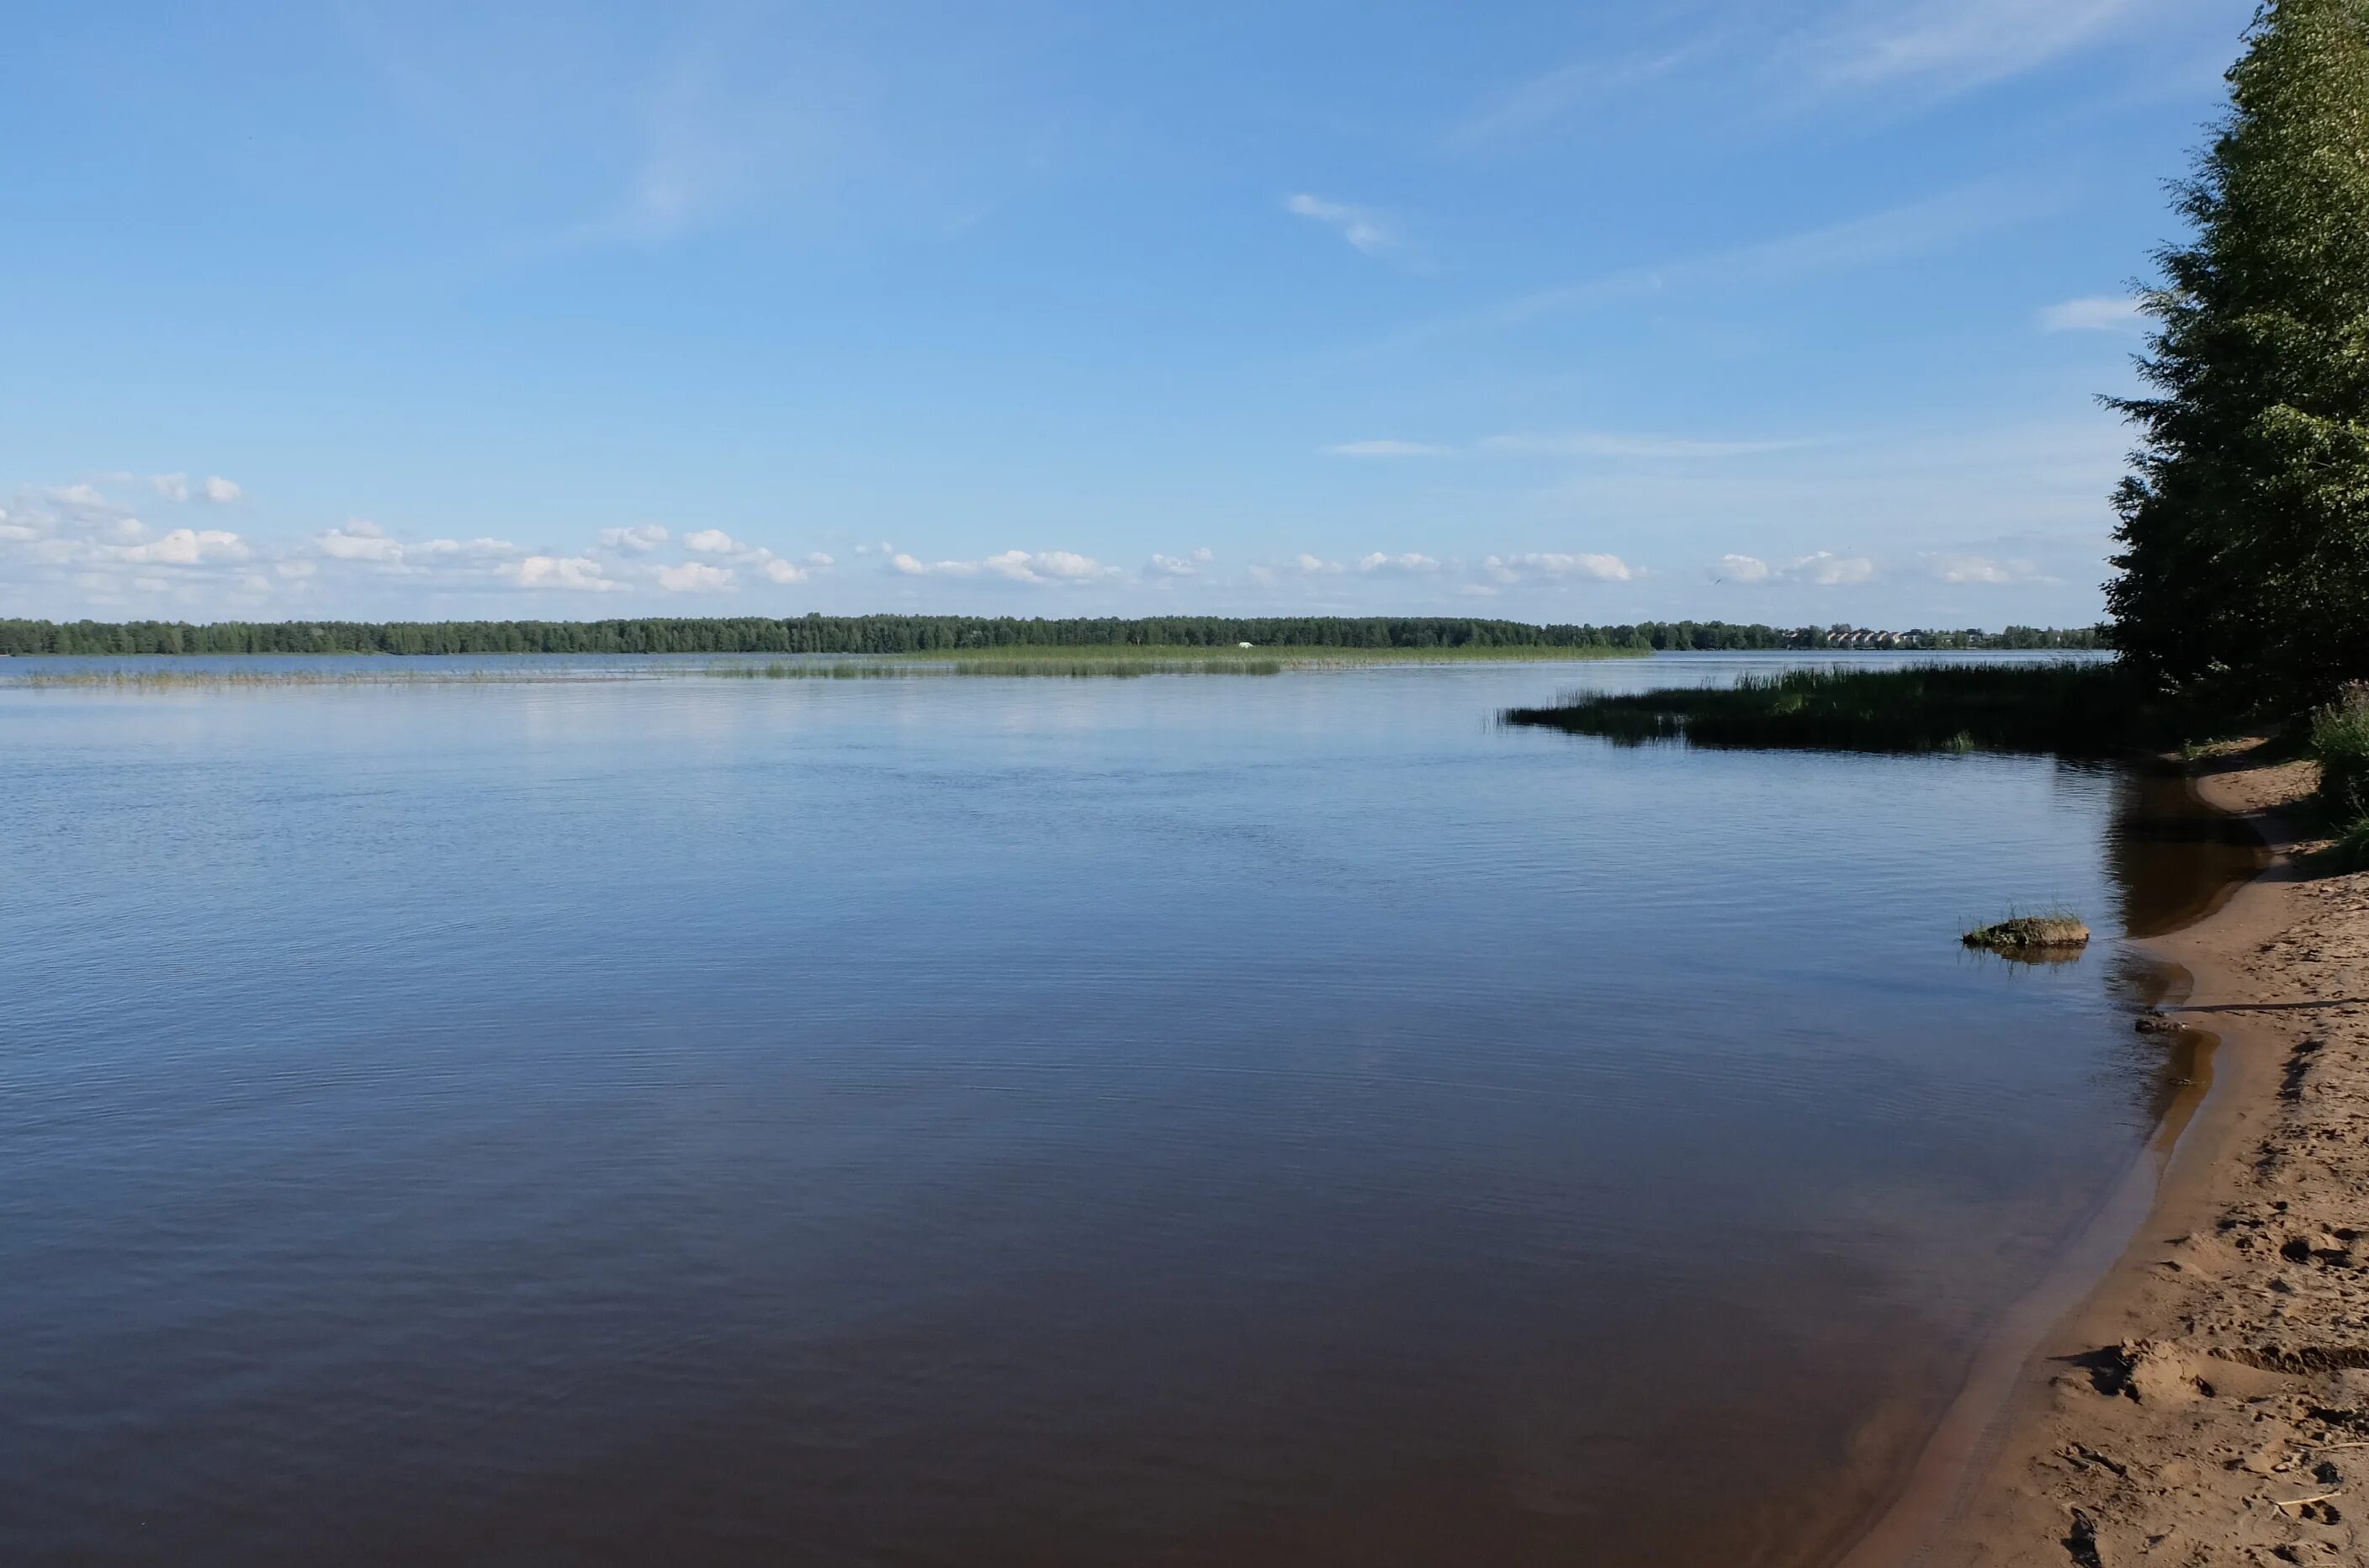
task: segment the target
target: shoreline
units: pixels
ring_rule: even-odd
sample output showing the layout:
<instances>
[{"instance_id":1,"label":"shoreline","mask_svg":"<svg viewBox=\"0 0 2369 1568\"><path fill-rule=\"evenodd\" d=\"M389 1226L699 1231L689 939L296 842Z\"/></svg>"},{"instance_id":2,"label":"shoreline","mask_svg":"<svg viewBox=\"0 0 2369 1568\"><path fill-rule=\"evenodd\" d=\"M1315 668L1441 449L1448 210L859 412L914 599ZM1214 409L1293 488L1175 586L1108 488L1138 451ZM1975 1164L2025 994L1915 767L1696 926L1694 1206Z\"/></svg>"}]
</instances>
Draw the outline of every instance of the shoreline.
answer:
<instances>
[{"instance_id":1,"label":"shoreline","mask_svg":"<svg viewBox=\"0 0 2369 1568\"><path fill-rule=\"evenodd\" d=\"M2248 824L2266 843L2269 864L2194 921L2140 945L2180 977L2157 1011L2181 1028L2167 1046L2196 1049L2195 1091L2175 1101L2138 1159L2047 1274L1979 1346L1955 1396L1883 1505L1835 1562L1841 1568L2023 1568L2067 1563L2355 1561L2364 1539L2342 1506L2349 1498L2369 1519L2369 1373L2331 1365L2369 1366L2369 1276L2355 1274L2352 1221L2369 1230L2369 1155L2345 1102L2369 1103L2369 1004L2356 963L2369 949L2369 876L2318 877L2291 812L2312 782L2308 763L2261 763L2241 754L2190 771L2202 800ZM2345 1119L2349 1138L2329 1129L2313 1104ZM2348 1459L2363 1479L2358 1496L2342 1484ZM2360 1448L2318 1452L2316 1445L2358 1438ZM2324 1180L2331 1158L2351 1180Z\"/></svg>"}]
</instances>

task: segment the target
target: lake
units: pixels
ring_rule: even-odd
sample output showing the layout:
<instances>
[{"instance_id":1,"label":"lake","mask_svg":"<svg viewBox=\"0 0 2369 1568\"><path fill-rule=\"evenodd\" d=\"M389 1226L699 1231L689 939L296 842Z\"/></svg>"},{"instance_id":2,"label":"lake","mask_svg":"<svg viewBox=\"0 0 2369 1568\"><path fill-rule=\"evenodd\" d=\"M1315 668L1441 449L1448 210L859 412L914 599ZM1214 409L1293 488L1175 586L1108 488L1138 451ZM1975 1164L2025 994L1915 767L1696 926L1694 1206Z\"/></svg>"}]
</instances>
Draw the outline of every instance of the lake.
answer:
<instances>
[{"instance_id":1,"label":"lake","mask_svg":"<svg viewBox=\"0 0 2369 1568\"><path fill-rule=\"evenodd\" d=\"M522 682L0 692L0 1559L12 1562L1780 1563L1816 1559L1899 1471L1988 1326L2101 1203L2192 1070L2129 1015L2163 979L2122 939L2185 920L2251 862L2161 777L1996 755L1906 758L1638 749L1492 722L1500 706L1776 668L1780 655L1600 663L1310 670L1259 679L725 681L575 660L408 660L577 677ZM2052 903L2085 912L2101 937L2077 964L2020 967L1960 948L1967 925Z\"/></svg>"}]
</instances>

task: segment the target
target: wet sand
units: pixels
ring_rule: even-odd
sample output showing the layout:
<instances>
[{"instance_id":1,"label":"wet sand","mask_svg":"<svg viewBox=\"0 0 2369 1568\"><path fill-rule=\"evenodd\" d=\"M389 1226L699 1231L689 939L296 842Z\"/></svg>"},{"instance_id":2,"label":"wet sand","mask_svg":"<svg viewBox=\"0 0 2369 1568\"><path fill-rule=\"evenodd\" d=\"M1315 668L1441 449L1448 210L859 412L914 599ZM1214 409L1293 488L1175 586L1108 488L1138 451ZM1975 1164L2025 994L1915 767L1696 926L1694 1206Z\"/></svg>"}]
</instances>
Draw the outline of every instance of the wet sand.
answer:
<instances>
[{"instance_id":1,"label":"wet sand","mask_svg":"<svg viewBox=\"0 0 2369 1568\"><path fill-rule=\"evenodd\" d=\"M2345 1563L2369 1561L2369 876L2327 875L2293 809L2313 783L2308 764L2262 765L2241 754L2203 766L2197 784L2205 800L2253 824L2274 852L2272 865L2206 919L2149 945L2190 979L2158 1009L2167 1048L2194 1050L2195 1096L2175 1104L2150 1153L2050 1279L2001 1328L1887 1513L1843 1560L1847 1568L2019 1568L2040 1564Z\"/></svg>"}]
</instances>

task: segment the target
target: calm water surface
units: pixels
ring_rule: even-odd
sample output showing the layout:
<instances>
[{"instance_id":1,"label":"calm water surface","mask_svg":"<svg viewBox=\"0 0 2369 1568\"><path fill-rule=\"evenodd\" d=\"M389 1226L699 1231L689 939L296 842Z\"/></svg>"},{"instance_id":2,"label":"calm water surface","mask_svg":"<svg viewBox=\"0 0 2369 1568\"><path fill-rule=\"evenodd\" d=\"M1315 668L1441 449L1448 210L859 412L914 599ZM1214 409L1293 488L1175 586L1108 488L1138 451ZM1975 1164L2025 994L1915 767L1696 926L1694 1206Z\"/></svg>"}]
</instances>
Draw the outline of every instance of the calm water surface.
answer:
<instances>
[{"instance_id":1,"label":"calm water surface","mask_svg":"<svg viewBox=\"0 0 2369 1568\"><path fill-rule=\"evenodd\" d=\"M2176 785L2041 760L1704 753L1494 727L1494 710L1574 687L1726 679L1767 658L1122 681L654 681L123 692L0 690L0 1559L11 1562L1611 1563L1784 1562L1837 1526L1946 1399L1983 1324L2035 1276L2142 1145L2177 1070L2126 1018L2147 973L2118 935L2182 919L2246 857L2185 833ZM1965 922L2062 900L2107 935L2077 965L2018 967L1960 950Z\"/></svg>"}]
</instances>

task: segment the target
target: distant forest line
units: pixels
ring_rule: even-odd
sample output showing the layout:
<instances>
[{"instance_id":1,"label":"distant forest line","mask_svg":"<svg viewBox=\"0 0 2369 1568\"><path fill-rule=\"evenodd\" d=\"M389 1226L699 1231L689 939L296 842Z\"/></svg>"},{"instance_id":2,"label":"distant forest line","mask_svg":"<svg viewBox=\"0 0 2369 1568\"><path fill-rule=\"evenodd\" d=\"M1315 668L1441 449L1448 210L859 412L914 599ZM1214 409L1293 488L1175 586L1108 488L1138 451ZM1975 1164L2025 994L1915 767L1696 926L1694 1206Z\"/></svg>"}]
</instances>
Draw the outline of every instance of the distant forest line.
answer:
<instances>
[{"instance_id":1,"label":"distant forest line","mask_svg":"<svg viewBox=\"0 0 2369 1568\"><path fill-rule=\"evenodd\" d=\"M1246 641L1262 647L1403 648L1516 646L1711 650L1811 648L1869 635L1848 626L1785 628L1711 621L1543 625L1494 620L1379 617L1215 617L1031 619L921 615L814 616L794 618L641 618L582 622L503 621L459 622L114 623L0 620L0 653L17 655L458 654L910 653L1014 647L1230 647ZM1885 634L1888 647L2085 649L2103 646L2097 630L2009 627L2001 633L1970 629Z\"/></svg>"},{"instance_id":2,"label":"distant forest line","mask_svg":"<svg viewBox=\"0 0 2369 1568\"><path fill-rule=\"evenodd\" d=\"M794 618L640 618L592 621L182 623L0 620L0 653L15 655L475 654L896 654L1017 647L1231 647L1243 641L1265 647L1427 648L1515 646L1712 650L1813 648L1868 634L1848 626L1786 628L1711 621L1553 625L1445 617L1192 617L1033 619L940 615L812 615ZM2087 649L2104 646L2097 630L2009 627L1998 633L1970 629L1886 634L1889 647L1936 648Z\"/></svg>"}]
</instances>

